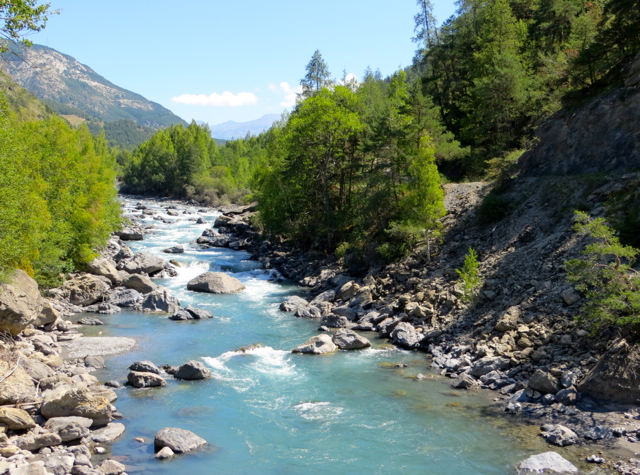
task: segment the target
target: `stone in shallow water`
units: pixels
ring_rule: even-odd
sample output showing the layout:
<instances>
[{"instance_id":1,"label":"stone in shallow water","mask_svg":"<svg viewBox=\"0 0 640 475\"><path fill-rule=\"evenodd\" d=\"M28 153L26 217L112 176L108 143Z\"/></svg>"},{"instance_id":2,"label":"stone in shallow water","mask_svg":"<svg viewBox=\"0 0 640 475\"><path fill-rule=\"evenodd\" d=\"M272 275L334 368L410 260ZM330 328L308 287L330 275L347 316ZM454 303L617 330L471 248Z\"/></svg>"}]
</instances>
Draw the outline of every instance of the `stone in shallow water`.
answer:
<instances>
[{"instance_id":1,"label":"stone in shallow water","mask_svg":"<svg viewBox=\"0 0 640 475\"><path fill-rule=\"evenodd\" d=\"M338 329L333 337L333 343L341 349L346 350L350 350L366 348L372 346L369 340L359 335L355 332L351 330L343 329Z\"/></svg>"},{"instance_id":2,"label":"stone in shallow water","mask_svg":"<svg viewBox=\"0 0 640 475\"><path fill-rule=\"evenodd\" d=\"M176 379L193 380L197 380L209 378L211 375L210 371L204 366L204 364L198 361L191 360L178 368L178 370L174 376Z\"/></svg>"},{"instance_id":3,"label":"stone in shallow water","mask_svg":"<svg viewBox=\"0 0 640 475\"><path fill-rule=\"evenodd\" d=\"M218 272L206 272L191 280L187 285L187 289L192 291L219 294L232 294L244 290L246 287L236 278L224 273Z\"/></svg>"},{"instance_id":4,"label":"stone in shallow water","mask_svg":"<svg viewBox=\"0 0 640 475\"><path fill-rule=\"evenodd\" d=\"M517 475L526 475L536 473L553 473L562 474L579 473L579 470L571 463L555 452L547 452L540 454L534 455L520 462L517 467Z\"/></svg>"},{"instance_id":5,"label":"stone in shallow water","mask_svg":"<svg viewBox=\"0 0 640 475\"><path fill-rule=\"evenodd\" d=\"M155 435L154 444L156 450L159 450L165 447L169 447L174 453L187 453L192 451L207 444L206 440L187 430L178 428L163 428Z\"/></svg>"},{"instance_id":6,"label":"stone in shallow water","mask_svg":"<svg viewBox=\"0 0 640 475\"><path fill-rule=\"evenodd\" d=\"M337 350L337 346L333 343L332 339L329 335L325 334L321 334L310 338L302 345L296 348L291 352L296 353L323 354L334 352Z\"/></svg>"}]
</instances>

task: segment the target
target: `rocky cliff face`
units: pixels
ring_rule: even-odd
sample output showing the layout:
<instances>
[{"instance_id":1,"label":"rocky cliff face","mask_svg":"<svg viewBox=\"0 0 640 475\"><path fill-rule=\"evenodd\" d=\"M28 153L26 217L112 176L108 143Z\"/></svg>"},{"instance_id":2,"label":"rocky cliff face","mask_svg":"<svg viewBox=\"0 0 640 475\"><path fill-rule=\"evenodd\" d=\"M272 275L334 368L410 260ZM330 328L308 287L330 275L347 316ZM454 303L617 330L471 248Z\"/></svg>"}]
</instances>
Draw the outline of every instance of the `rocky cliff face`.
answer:
<instances>
[{"instance_id":1,"label":"rocky cliff face","mask_svg":"<svg viewBox=\"0 0 640 475\"><path fill-rule=\"evenodd\" d=\"M640 91L640 53L625 72L625 87L612 91L573 111L562 110L538 128L536 135L539 139L538 145L519 159L523 176L560 175L622 171L640 168Z\"/></svg>"},{"instance_id":2,"label":"rocky cliff face","mask_svg":"<svg viewBox=\"0 0 640 475\"><path fill-rule=\"evenodd\" d=\"M185 122L170 111L159 104L149 101L140 95L116 86L87 66L80 63L72 57L40 45L34 45L33 47L4 55L1 67L20 85L41 99L54 101L77 109L102 121L109 122L124 119L133 120L139 124L157 128Z\"/></svg>"}]
</instances>

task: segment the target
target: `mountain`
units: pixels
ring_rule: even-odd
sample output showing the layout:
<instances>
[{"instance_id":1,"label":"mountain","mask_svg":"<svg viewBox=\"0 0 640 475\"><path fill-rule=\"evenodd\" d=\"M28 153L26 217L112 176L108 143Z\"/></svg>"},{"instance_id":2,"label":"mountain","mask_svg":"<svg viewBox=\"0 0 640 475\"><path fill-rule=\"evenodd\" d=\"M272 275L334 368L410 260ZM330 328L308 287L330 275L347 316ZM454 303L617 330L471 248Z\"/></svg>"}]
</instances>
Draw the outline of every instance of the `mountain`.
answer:
<instances>
[{"instance_id":1,"label":"mountain","mask_svg":"<svg viewBox=\"0 0 640 475\"><path fill-rule=\"evenodd\" d=\"M251 132L251 135L257 135L269 129L274 122L280 119L280 114L267 114L256 120L245 122L228 121L220 124L209 126L212 136L218 139L225 139L227 140L244 138L247 134L247 132Z\"/></svg>"},{"instance_id":2,"label":"mountain","mask_svg":"<svg viewBox=\"0 0 640 475\"><path fill-rule=\"evenodd\" d=\"M35 45L30 48L15 48L2 56L0 67L11 76L20 85L44 101L47 105L63 116L71 109L83 112L77 119L94 118L102 122L113 122L123 120L131 120L140 125L156 129L180 123L187 125L183 120L161 105L146 99L142 96L115 85L87 66L82 64L72 57L41 45ZM66 114L74 116L78 114Z\"/></svg>"}]
</instances>

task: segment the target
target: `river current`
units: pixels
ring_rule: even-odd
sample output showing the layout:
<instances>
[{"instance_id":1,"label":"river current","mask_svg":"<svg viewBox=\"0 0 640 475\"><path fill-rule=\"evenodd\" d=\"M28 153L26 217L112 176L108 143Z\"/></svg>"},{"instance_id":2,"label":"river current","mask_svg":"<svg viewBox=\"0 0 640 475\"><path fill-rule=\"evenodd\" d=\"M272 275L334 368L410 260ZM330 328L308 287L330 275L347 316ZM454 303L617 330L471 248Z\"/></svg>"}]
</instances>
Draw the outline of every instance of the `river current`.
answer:
<instances>
[{"instance_id":1,"label":"river current","mask_svg":"<svg viewBox=\"0 0 640 475\"><path fill-rule=\"evenodd\" d=\"M139 340L133 352L107 358L107 369L95 374L102 381L113 379L125 382L129 364L145 359L160 364L179 365L191 359L203 361L214 375L208 380L188 382L167 378L167 388L117 389L116 407L125 416L126 433L112 448L113 457L127 465L127 473L179 474L386 474L393 473L446 475L513 474L515 464L533 452L510 433L506 435L497 420L483 414L489 403L486 394L451 390L448 381L430 372L425 354L397 350L372 333L362 333L371 340L374 348L319 356L293 354L289 351L317 333L318 322L294 317L277 309L281 301L301 290L296 285L273 282L273 271L264 270L244 252L225 249L201 250L189 244L214 222L219 213L197 213L197 208L178 205L179 217L167 216L162 203L143 201L146 206L174 223L166 224L145 215L145 223L154 225L154 234L146 235L144 241L129 243L135 252L147 251L166 259L175 258L181 265L177 278L157 280L181 300L183 306L190 304L211 311L214 319L176 323L163 314L150 314L128 311L109 316L98 316L106 326L83 328L86 335L125 336ZM193 431L211 444L208 449L162 462L153 459L153 436L162 427L179 427ZM186 291L187 281L208 270L228 272L243 282L247 290L235 295L222 296ZM162 253L163 248L184 244L185 254L171 255ZM243 354L236 349L258 343L265 345ZM137 201L124 200L125 212L131 213ZM202 215L208 224L197 224L187 219ZM413 379L419 372L428 377L422 380ZM407 364L407 368L395 368L398 363ZM145 443L132 440L137 437L145 438Z\"/></svg>"}]
</instances>

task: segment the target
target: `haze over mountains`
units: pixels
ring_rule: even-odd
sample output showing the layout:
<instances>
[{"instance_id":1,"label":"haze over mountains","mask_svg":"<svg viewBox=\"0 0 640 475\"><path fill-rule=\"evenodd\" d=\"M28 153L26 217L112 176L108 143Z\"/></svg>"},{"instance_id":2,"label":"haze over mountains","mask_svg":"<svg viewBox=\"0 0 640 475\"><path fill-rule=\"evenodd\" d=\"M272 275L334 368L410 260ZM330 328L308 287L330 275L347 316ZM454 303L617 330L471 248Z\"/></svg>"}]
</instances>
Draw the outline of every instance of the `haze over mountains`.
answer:
<instances>
[{"instance_id":1,"label":"haze over mountains","mask_svg":"<svg viewBox=\"0 0 640 475\"><path fill-rule=\"evenodd\" d=\"M27 49L23 48L4 54L0 65L18 84L31 92L60 114L77 115L83 118L93 118L103 122L113 122L121 120L134 120L137 124L155 129L186 122L169 110L157 103L148 100L142 96L113 84L88 66L82 64L72 57L42 45L36 45Z\"/></svg>"},{"instance_id":2,"label":"haze over mountains","mask_svg":"<svg viewBox=\"0 0 640 475\"><path fill-rule=\"evenodd\" d=\"M249 131L253 135L257 135L267 130L272 126L274 122L280 119L280 114L266 114L260 118L252 121L242 122L229 121L215 125L208 125L214 138L227 140L244 138ZM202 121L197 121L202 124Z\"/></svg>"}]
</instances>

